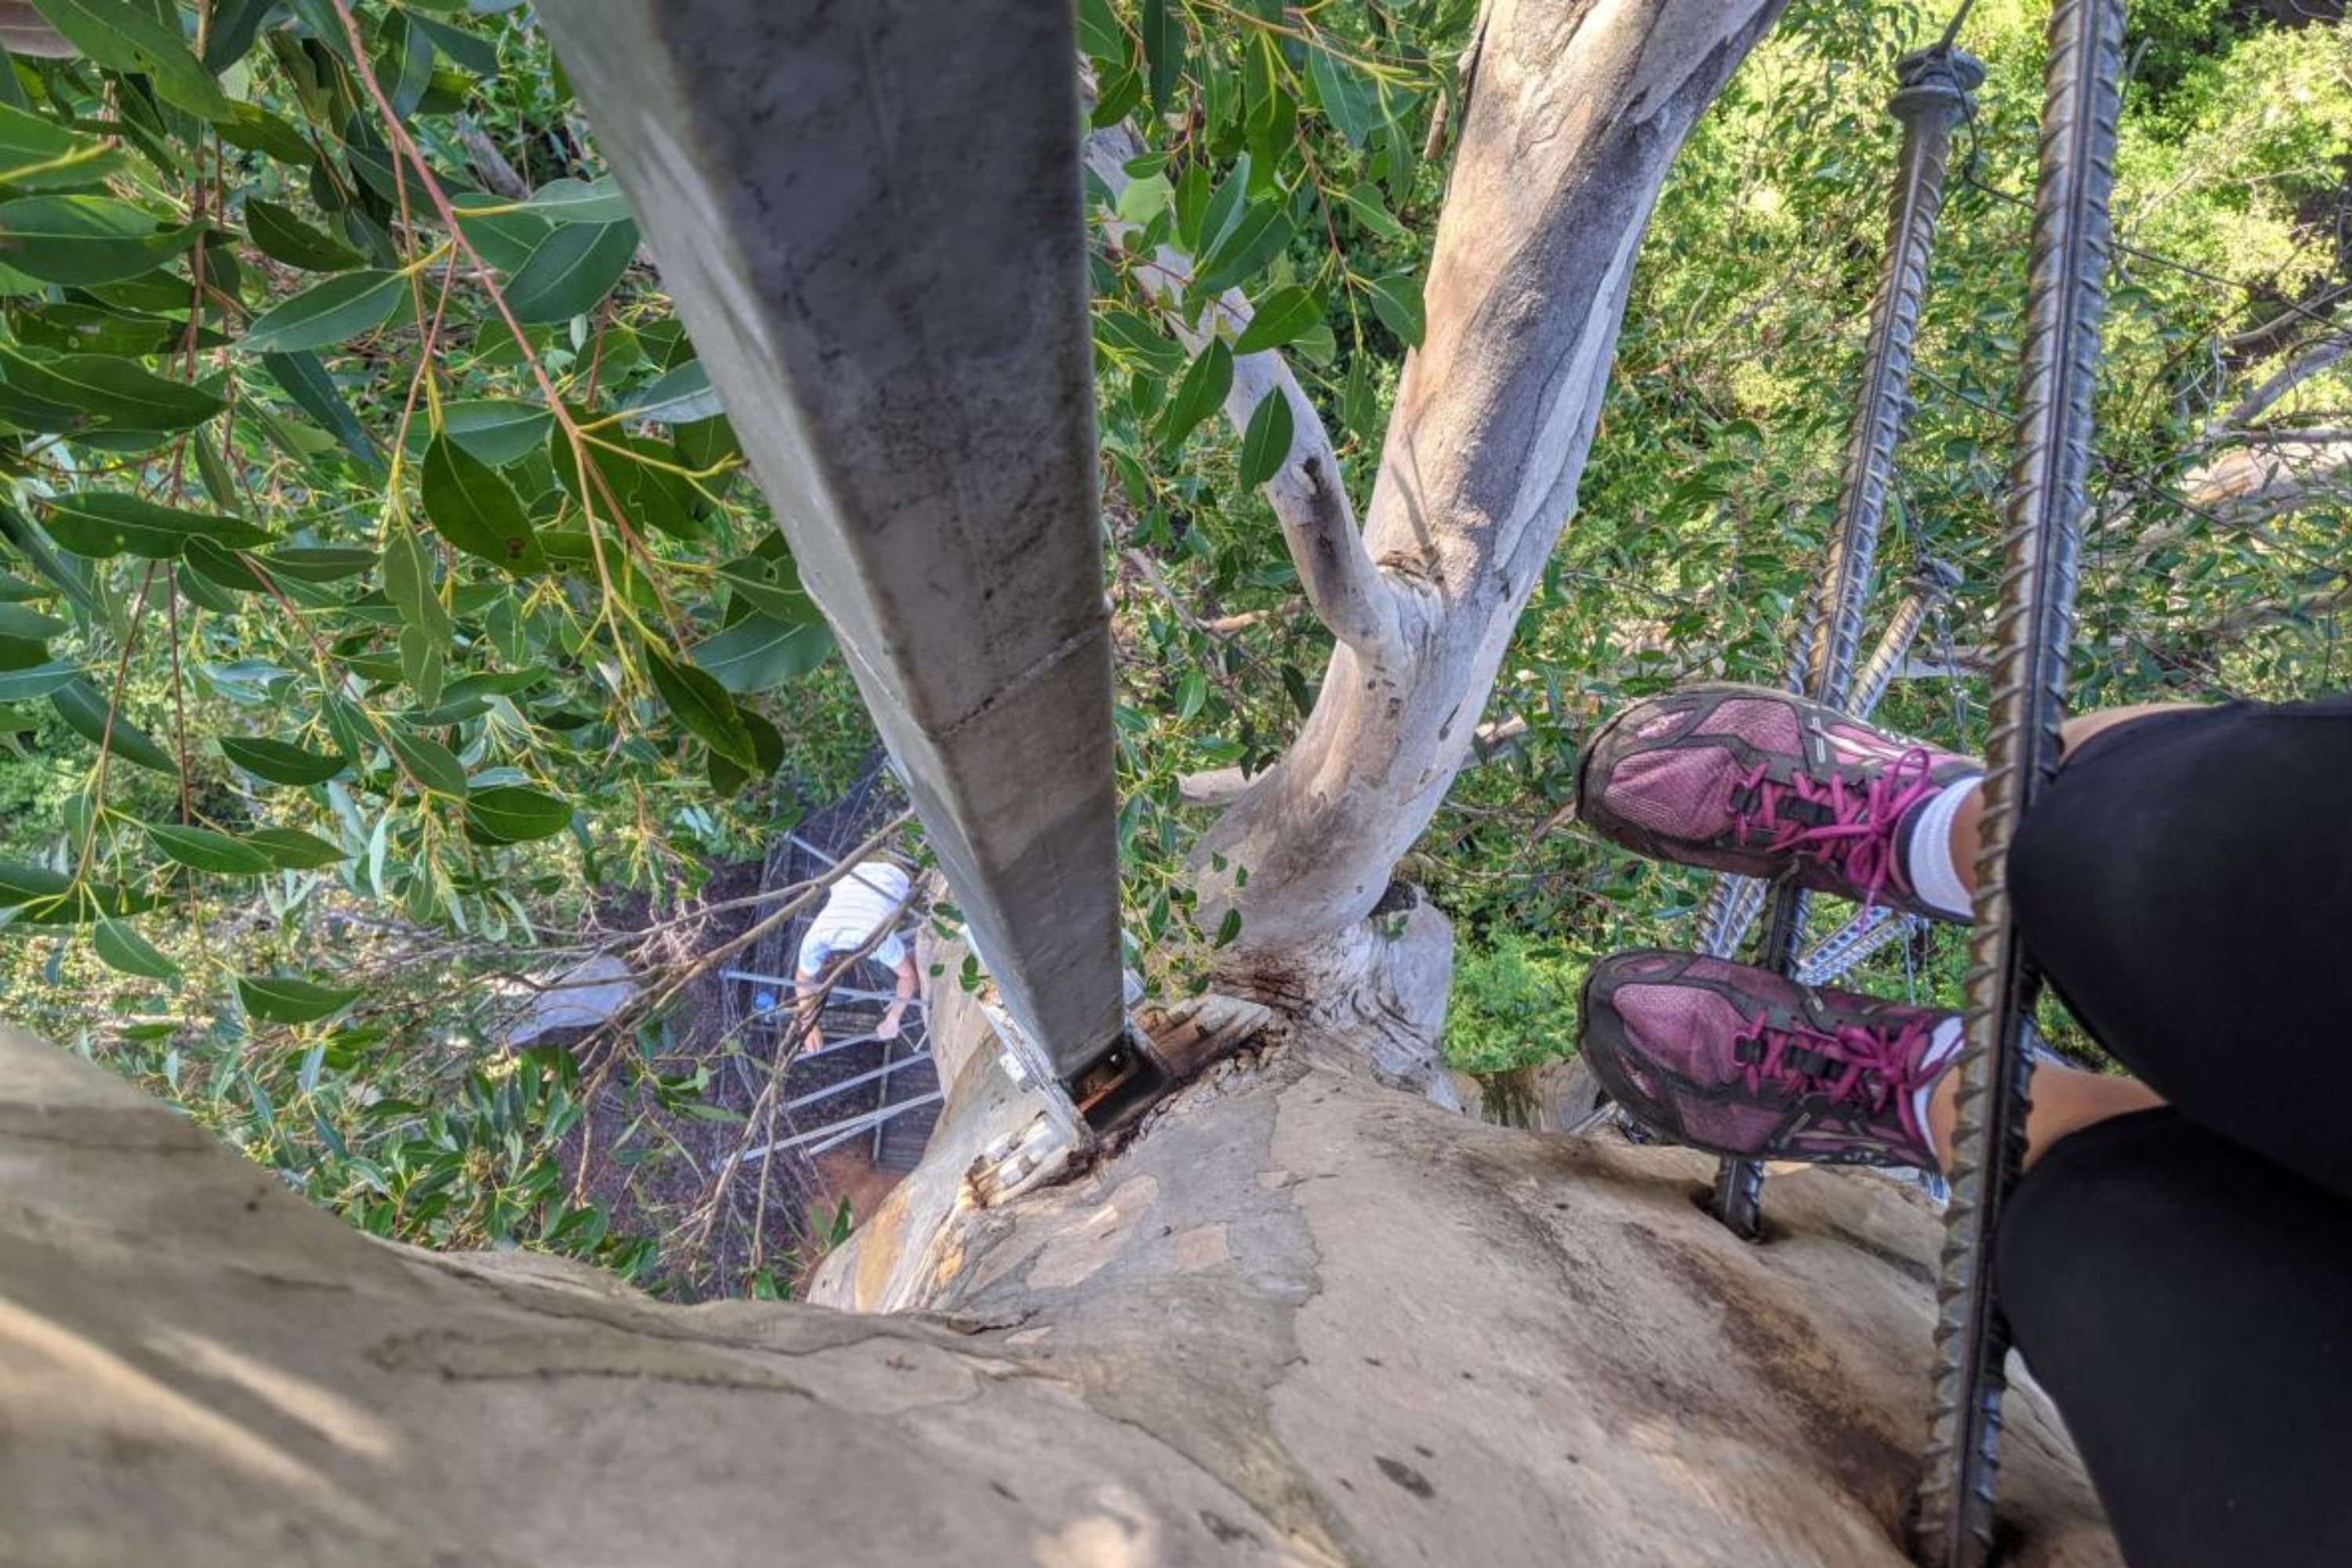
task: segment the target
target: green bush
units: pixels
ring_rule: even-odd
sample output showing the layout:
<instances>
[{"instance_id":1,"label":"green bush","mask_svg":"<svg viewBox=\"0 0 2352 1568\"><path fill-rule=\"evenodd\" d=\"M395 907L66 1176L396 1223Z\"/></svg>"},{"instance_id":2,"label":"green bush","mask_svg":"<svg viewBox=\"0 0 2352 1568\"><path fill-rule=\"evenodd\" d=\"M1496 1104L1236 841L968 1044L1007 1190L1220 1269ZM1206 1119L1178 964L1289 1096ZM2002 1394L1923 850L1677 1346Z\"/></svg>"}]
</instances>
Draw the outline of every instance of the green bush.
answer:
<instances>
[{"instance_id":1,"label":"green bush","mask_svg":"<svg viewBox=\"0 0 2352 1568\"><path fill-rule=\"evenodd\" d=\"M1585 965L1563 953L1537 945L1517 933L1505 931L1482 948L1462 943L1457 949L1452 996L1444 1039L1446 1059L1455 1069L1475 1074L1501 1072L1575 1053L1575 1005Z\"/></svg>"}]
</instances>

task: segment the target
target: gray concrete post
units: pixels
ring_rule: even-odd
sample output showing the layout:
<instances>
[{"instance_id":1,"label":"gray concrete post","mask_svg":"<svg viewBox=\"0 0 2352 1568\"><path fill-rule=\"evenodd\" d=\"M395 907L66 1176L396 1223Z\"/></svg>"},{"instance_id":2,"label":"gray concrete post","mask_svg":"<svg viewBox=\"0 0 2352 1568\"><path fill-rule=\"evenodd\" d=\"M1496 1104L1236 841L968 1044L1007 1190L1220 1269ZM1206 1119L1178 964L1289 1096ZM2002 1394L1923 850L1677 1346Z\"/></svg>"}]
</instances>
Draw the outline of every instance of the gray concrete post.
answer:
<instances>
[{"instance_id":1,"label":"gray concrete post","mask_svg":"<svg viewBox=\"0 0 2352 1568\"><path fill-rule=\"evenodd\" d=\"M908 786L1008 1009L1042 1056L1035 1076L1067 1081L1120 1041L1122 1030L1109 639L1096 471L1073 17L1066 0L976 5L936 0L542 0L540 9L749 458Z\"/></svg>"}]
</instances>

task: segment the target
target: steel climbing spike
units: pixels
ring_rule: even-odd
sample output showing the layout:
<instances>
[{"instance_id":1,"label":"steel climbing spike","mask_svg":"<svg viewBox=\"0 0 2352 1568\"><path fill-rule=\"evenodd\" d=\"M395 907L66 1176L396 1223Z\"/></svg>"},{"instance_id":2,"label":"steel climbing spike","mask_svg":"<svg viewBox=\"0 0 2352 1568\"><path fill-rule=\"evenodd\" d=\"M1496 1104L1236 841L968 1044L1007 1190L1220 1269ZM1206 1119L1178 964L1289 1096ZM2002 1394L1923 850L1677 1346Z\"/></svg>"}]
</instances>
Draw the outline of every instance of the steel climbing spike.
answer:
<instances>
[{"instance_id":1,"label":"steel climbing spike","mask_svg":"<svg viewBox=\"0 0 2352 1568\"><path fill-rule=\"evenodd\" d=\"M1990 1558L2006 1334L1994 1301L1991 1253L2002 1206L2022 1154L2031 1060L2023 1040L2035 990L2012 921L2006 858L2017 827L2055 763L2091 434L2121 77L2123 0L2055 0L2052 16L2017 430L2018 455L2010 480L1977 894L1948 1205L1927 1466L1920 1491L1918 1559L1929 1568L1979 1568Z\"/></svg>"},{"instance_id":2,"label":"steel climbing spike","mask_svg":"<svg viewBox=\"0 0 2352 1568\"><path fill-rule=\"evenodd\" d=\"M1945 43L1906 57L1897 65L1898 89L1887 106L1904 131L1890 211L1885 271L1873 308L1863 389L1851 436L1822 589L1808 631L1803 690L1817 701L1843 708L1849 700L1896 447L1909 412L1913 348L1947 174L1953 130L1972 108L1972 91L1983 81L1983 67L1972 58ZM1734 1232L1751 1238L1760 1234L1761 1167L1751 1162L1727 1161L1720 1165L1711 1211ZM1801 890L1785 884L1775 892L1760 962L1780 973L1790 973L1803 933L1808 900Z\"/></svg>"}]
</instances>

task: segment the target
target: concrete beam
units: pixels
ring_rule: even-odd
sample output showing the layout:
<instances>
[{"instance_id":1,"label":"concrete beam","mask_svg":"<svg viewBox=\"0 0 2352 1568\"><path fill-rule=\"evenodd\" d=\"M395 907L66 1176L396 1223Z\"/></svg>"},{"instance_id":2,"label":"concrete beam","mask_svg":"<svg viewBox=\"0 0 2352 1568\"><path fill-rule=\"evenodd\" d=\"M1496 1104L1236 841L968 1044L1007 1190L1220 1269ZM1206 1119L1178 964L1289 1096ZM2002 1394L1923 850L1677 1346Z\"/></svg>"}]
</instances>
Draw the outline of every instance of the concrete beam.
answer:
<instances>
[{"instance_id":1,"label":"concrete beam","mask_svg":"<svg viewBox=\"0 0 2352 1568\"><path fill-rule=\"evenodd\" d=\"M1044 1053L1037 1076L1067 1080L1114 1046L1122 1030L1109 639L1099 532L1072 14L1066 0L976 5L942 0L543 0L539 7L736 430L908 788L1008 1009Z\"/></svg>"}]
</instances>

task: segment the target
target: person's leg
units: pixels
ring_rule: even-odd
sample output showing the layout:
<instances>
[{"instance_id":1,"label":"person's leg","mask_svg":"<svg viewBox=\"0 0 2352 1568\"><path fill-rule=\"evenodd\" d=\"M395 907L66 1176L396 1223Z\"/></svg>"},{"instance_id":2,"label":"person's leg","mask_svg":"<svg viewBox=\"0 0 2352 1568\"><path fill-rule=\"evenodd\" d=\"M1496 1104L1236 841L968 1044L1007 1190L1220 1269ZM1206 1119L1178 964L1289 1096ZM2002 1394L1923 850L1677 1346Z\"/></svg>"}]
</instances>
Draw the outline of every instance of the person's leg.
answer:
<instances>
[{"instance_id":1,"label":"person's leg","mask_svg":"<svg viewBox=\"0 0 2352 1568\"><path fill-rule=\"evenodd\" d=\"M1993 1253L2000 1298L2019 1350L2058 1405L2132 1568L2339 1568L2352 1558L2352 1205L2187 1120L2177 1109L2158 1108L2079 1130L2053 1144L2008 1200Z\"/></svg>"},{"instance_id":2,"label":"person's leg","mask_svg":"<svg viewBox=\"0 0 2352 1568\"><path fill-rule=\"evenodd\" d=\"M2352 1199L2345 1130L2352 1120L2352 1024L2342 1003L2342 973L2352 946L2352 699L2286 708L2240 706L2144 717L2074 751L2021 827L2010 861L2010 880L2019 932L2053 988L2101 1046L2187 1117Z\"/></svg>"},{"instance_id":3,"label":"person's leg","mask_svg":"<svg viewBox=\"0 0 2352 1568\"><path fill-rule=\"evenodd\" d=\"M1943 862L1963 893L1972 896L1979 883L1978 867L1983 800L1981 788L1969 787L1946 815L1948 826L1943 848L1948 858ZM2062 760L2069 761L2082 754L2087 744L2097 736L2144 719L2165 714L2218 711L2200 704L2153 703L2099 710L2070 718L2062 725Z\"/></svg>"}]
</instances>

